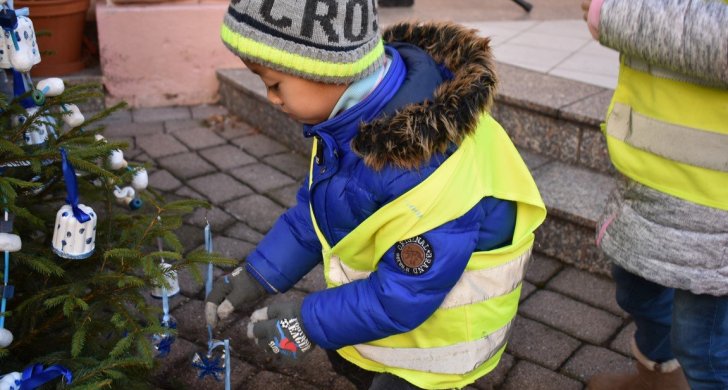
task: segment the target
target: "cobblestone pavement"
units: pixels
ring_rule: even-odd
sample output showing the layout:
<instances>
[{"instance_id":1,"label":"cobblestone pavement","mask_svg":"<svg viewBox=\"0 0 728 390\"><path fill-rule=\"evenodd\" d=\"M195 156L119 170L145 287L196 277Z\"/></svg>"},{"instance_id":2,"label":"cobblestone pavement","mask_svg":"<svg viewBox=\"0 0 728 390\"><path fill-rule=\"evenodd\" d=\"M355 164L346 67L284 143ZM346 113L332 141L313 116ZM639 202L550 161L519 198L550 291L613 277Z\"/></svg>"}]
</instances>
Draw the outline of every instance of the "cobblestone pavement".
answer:
<instances>
[{"instance_id":1,"label":"cobblestone pavement","mask_svg":"<svg viewBox=\"0 0 728 390\"><path fill-rule=\"evenodd\" d=\"M306 174L307 158L289 151L286 147L231 116L220 106L192 107L150 108L119 112L107 119L106 138L126 140L131 144L127 156L136 161L151 162L150 185L167 194L167 198L192 197L208 199L213 205L211 210L200 209L188 218L178 233L189 250L203 245L203 229L206 219L211 223L215 250L235 259L243 259L272 225L278 215L294 203L296 190ZM520 310L506 353L497 369L471 386L470 389L583 389L585 380L597 371L629 369L631 364L627 343L635 327L614 301L614 285L610 280L580 270L535 253L524 282ZM350 383L333 372L323 351L318 347L305 361L294 367L282 366L262 353L244 337L244 328L249 312L238 314L219 328L216 338L230 338L232 349L232 388L237 389L354 389ZM171 299L172 314L178 321L178 337L169 356L161 360L153 379L161 389L223 389L223 384L208 377L200 381L189 362L195 352L204 351L207 338L203 316L203 285L196 282L188 271L179 274L181 293ZM319 265L288 294L272 296L260 304L303 296L324 286ZM216 276L222 275L227 270L217 269Z\"/></svg>"}]
</instances>

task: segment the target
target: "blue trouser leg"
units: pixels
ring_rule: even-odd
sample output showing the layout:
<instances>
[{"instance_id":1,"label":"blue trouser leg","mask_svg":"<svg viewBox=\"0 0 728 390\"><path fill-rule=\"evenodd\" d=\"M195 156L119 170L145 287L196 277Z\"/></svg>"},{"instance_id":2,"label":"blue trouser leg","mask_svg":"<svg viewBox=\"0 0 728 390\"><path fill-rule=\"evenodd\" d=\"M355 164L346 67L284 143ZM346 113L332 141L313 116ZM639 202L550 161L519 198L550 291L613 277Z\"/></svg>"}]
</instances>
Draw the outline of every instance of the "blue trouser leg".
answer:
<instances>
[{"instance_id":1,"label":"blue trouser leg","mask_svg":"<svg viewBox=\"0 0 728 390\"><path fill-rule=\"evenodd\" d=\"M728 297L719 297L707 295L697 295L685 290L676 290L662 286L630 273L616 265L612 270L617 289L617 300L620 306L634 318L637 328L635 339L637 346L646 357L658 363L677 358L685 373L692 390L728 389Z\"/></svg>"},{"instance_id":2,"label":"blue trouser leg","mask_svg":"<svg viewBox=\"0 0 728 390\"><path fill-rule=\"evenodd\" d=\"M673 350L685 373L692 390L723 389L728 389L728 297L719 297L708 295L696 295L684 290L676 290L675 296L672 338Z\"/></svg>"},{"instance_id":3,"label":"blue trouser leg","mask_svg":"<svg viewBox=\"0 0 728 390\"><path fill-rule=\"evenodd\" d=\"M637 329L635 335L635 339L638 349L649 359L659 363L673 359L670 336L672 318L674 290L649 281L631 273L618 266L614 266L612 272L616 285L616 296L618 304L634 319Z\"/></svg>"}]
</instances>

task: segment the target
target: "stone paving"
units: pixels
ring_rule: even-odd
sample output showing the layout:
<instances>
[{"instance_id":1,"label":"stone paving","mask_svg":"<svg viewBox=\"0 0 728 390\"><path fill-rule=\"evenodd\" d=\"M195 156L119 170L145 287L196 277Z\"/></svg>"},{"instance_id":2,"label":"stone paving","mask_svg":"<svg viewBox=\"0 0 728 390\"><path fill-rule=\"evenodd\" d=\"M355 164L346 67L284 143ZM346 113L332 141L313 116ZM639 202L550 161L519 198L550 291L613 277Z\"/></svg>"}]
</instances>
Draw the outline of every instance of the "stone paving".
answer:
<instances>
[{"instance_id":1,"label":"stone paving","mask_svg":"<svg viewBox=\"0 0 728 390\"><path fill-rule=\"evenodd\" d=\"M148 108L119 112L106 120L108 138L123 139L131 144L127 156L136 161L151 163L150 185L164 193L168 199L183 197L206 198L214 206L210 209L200 209L188 218L178 233L189 251L203 245L203 228L207 220L212 225L215 250L235 259L243 259L270 228L278 215L295 202L295 193L306 174L307 158L292 151L231 115L221 106L198 106L194 107ZM468 388L473 389L582 389L586 380L595 372L607 370L628 370L632 362L629 356L629 342L634 326L614 300L614 286L611 280L575 268L536 252L529 267L523 287L519 314L505 354L497 369ZM355 389L348 381L333 372L323 352L319 347L303 362L293 367L282 365L263 353L246 339L244 332L248 312L244 312L223 323L216 332L216 338L230 338L232 349L232 384L234 389ZM154 384L163 389L224 389L223 383L209 378L199 381L190 363L193 353L205 350L207 337L203 316L203 285L195 280L189 271L179 274L181 293L170 300L172 315L177 318L179 336L168 357L161 359L153 377ZM257 307L273 301L300 297L324 287L320 266L308 275L289 293L269 297ZM215 277L231 270L216 269Z\"/></svg>"}]
</instances>

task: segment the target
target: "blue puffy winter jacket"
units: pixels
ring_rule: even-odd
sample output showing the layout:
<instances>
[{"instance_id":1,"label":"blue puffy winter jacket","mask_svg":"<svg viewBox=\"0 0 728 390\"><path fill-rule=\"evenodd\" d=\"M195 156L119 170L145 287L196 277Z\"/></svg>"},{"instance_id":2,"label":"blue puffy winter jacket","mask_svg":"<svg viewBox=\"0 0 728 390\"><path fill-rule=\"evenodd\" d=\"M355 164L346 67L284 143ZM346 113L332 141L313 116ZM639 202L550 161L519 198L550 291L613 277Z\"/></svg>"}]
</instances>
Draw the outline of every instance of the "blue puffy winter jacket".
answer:
<instances>
[{"instance_id":1,"label":"blue puffy winter jacket","mask_svg":"<svg viewBox=\"0 0 728 390\"><path fill-rule=\"evenodd\" d=\"M313 126L304 126L304 136L315 137L318 148L311 187L306 179L297 195L297 204L282 215L257 247L247 258L247 270L271 292L285 292L322 260L321 246L312 226L310 204L323 235L332 246L378 209L420 183L456 150L458 142L470 131L484 105L490 102L495 83L490 62L466 64L474 69L466 78L458 79L444 66L433 59L457 55L456 48L443 42L444 51L431 55L411 43L391 42L385 46L391 64L383 80L367 98L334 118ZM324 348L332 349L378 339L413 329L427 319L439 306L460 277L472 253L510 244L515 223L515 205L511 202L488 197L464 215L424 234L435 253L431 268L420 276L407 273L394 262L394 248L389 250L369 278L311 294L303 301L302 316L305 329L311 340ZM467 58L456 59L467 62Z\"/></svg>"}]
</instances>

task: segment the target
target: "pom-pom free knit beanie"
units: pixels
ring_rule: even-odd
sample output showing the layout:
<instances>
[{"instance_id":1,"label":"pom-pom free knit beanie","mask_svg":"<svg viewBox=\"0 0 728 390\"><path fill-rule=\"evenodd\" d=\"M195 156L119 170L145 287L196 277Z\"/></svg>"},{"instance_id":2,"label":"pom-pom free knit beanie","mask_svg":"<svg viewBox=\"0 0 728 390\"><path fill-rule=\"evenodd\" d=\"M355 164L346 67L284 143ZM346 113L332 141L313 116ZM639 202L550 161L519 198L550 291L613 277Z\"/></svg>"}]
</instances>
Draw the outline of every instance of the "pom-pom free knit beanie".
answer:
<instances>
[{"instance_id":1,"label":"pom-pom free knit beanie","mask_svg":"<svg viewBox=\"0 0 728 390\"><path fill-rule=\"evenodd\" d=\"M384 50L377 19L376 0L232 0L224 19L221 34L224 44L237 55L243 58L288 74L292 74L306 79L330 83L345 84L364 78L382 65L384 60Z\"/></svg>"}]
</instances>

